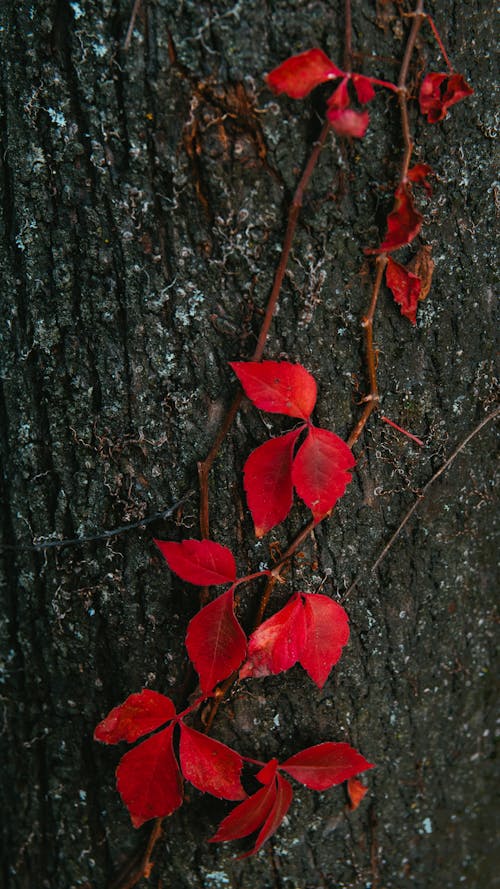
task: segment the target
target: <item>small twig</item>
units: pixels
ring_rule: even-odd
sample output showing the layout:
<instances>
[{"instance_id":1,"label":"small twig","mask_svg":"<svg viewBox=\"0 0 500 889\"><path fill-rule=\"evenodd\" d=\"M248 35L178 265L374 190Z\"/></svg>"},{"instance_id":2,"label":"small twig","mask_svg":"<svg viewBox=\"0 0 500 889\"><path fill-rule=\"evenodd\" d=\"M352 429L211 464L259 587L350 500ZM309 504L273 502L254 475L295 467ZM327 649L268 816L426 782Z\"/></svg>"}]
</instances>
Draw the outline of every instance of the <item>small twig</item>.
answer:
<instances>
[{"instance_id":1,"label":"small twig","mask_svg":"<svg viewBox=\"0 0 500 889\"><path fill-rule=\"evenodd\" d=\"M0 549L19 551L43 551L55 548L60 548L81 545L86 543L109 539L150 524L158 520L170 518L186 501L194 492L190 491L172 506L165 510L160 511L133 523L129 523L115 528L90 535L69 539L52 540L33 544L8 544L0 543Z\"/></svg>"},{"instance_id":2,"label":"small twig","mask_svg":"<svg viewBox=\"0 0 500 889\"><path fill-rule=\"evenodd\" d=\"M414 503L405 515L403 519L369 570L369 574L375 572L390 550L413 515L417 508L422 502L430 488L437 480L449 467L474 437L489 423L500 415L500 407L499 407L484 418L466 437L455 449L449 457L423 487ZM342 601L346 599L358 584L362 577L367 573L366 568L360 572L344 595Z\"/></svg>"},{"instance_id":3,"label":"small twig","mask_svg":"<svg viewBox=\"0 0 500 889\"><path fill-rule=\"evenodd\" d=\"M139 12L142 0L135 0L132 11L124 43L122 48L126 51L129 49L131 42L136 19Z\"/></svg>"},{"instance_id":4,"label":"small twig","mask_svg":"<svg viewBox=\"0 0 500 889\"><path fill-rule=\"evenodd\" d=\"M425 443L419 438L394 422L394 421L381 414L380 419L413 441L421 447L425 447Z\"/></svg>"},{"instance_id":5,"label":"small twig","mask_svg":"<svg viewBox=\"0 0 500 889\"><path fill-rule=\"evenodd\" d=\"M125 872L121 874L109 884L108 889L132 889L142 878L149 879L153 865L151 857L154 848L162 833L163 818L158 818L154 821L145 850L137 864L135 862L137 858L131 861Z\"/></svg>"},{"instance_id":6,"label":"small twig","mask_svg":"<svg viewBox=\"0 0 500 889\"><path fill-rule=\"evenodd\" d=\"M426 15L426 18L431 28L444 60L451 74L454 74L454 69L450 61L436 26L433 19L430 15Z\"/></svg>"},{"instance_id":7,"label":"small twig","mask_svg":"<svg viewBox=\"0 0 500 889\"><path fill-rule=\"evenodd\" d=\"M376 275L372 290L370 303L368 311L361 321L365 336L365 349L367 372L370 389L369 393L363 400L365 406L362 414L347 441L347 445L352 448L359 438L371 414L378 406L380 398L378 389L376 369L377 365L377 354L373 344L373 324L378 298L387 261L387 254L381 254L376 261Z\"/></svg>"},{"instance_id":8,"label":"small twig","mask_svg":"<svg viewBox=\"0 0 500 889\"><path fill-rule=\"evenodd\" d=\"M405 50L398 81L398 95L404 144L405 148L400 177L401 181L406 180L413 149L413 143L410 132L408 108L408 93L407 80L410 62L420 28L426 16L423 10L424 0L417 0L416 8L413 17L412 25Z\"/></svg>"}]
</instances>

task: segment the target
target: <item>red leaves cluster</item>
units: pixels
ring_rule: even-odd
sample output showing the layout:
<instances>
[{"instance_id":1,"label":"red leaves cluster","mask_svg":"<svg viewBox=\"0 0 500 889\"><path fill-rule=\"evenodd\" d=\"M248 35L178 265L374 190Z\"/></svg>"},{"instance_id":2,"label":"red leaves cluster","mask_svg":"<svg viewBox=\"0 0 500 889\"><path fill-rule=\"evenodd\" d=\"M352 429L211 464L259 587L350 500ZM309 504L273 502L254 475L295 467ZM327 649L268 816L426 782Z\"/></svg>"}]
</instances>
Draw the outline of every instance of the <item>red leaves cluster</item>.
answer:
<instances>
[{"instance_id":1,"label":"red leaves cluster","mask_svg":"<svg viewBox=\"0 0 500 889\"><path fill-rule=\"evenodd\" d=\"M374 766L346 743L325 742L304 750L280 764L276 759L272 760L263 767L256 776L257 780L265 786L236 807L221 823L211 842L223 842L239 839L259 831L252 850L240 858L256 853L281 824L292 802L293 792L291 784L279 773L283 771L299 782L312 789L322 791L339 784Z\"/></svg>"},{"instance_id":2,"label":"red leaves cluster","mask_svg":"<svg viewBox=\"0 0 500 889\"><path fill-rule=\"evenodd\" d=\"M168 723L167 727L143 741L123 756L117 768L117 788L130 814L133 825L137 828L149 819L169 815L183 803L183 776L198 789L227 800L240 800L246 797L240 778L243 762L240 755L226 746L186 726L182 720L182 715L177 716L174 704L170 699L158 693L146 689L139 693L129 696L123 704L113 709L95 730L94 739L111 745L123 740L130 743ZM174 733L176 724L180 724L179 762L174 749Z\"/></svg>"},{"instance_id":3,"label":"red leaves cluster","mask_svg":"<svg viewBox=\"0 0 500 889\"><path fill-rule=\"evenodd\" d=\"M247 658L239 673L240 679L277 674L290 668L298 661L319 688L323 687L332 667L340 658L343 647L349 639L348 617L343 608L326 596L318 594L297 593L292 596L287 605L272 617L261 624L250 637Z\"/></svg>"},{"instance_id":4,"label":"red leaves cluster","mask_svg":"<svg viewBox=\"0 0 500 889\"><path fill-rule=\"evenodd\" d=\"M459 101L473 94L473 90L468 85L462 75L455 73L451 74L432 72L425 77L421 85L419 95L419 102L421 113L427 116L428 123L436 123L446 117L450 107Z\"/></svg>"},{"instance_id":5,"label":"red leaves cluster","mask_svg":"<svg viewBox=\"0 0 500 889\"><path fill-rule=\"evenodd\" d=\"M276 68L266 77L267 83L276 94L284 93L292 98L304 98L319 84L342 77L341 82L329 99L326 115L333 128L339 135L360 138L364 136L369 122L368 111L359 112L351 109L348 85L352 82L358 101L364 105L375 97L374 83L396 91L397 87L393 84L361 75L343 71L336 66L321 49L315 48L291 57Z\"/></svg>"},{"instance_id":6,"label":"red leaves cluster","mask_svg":"<svg viewBox=\"0 0 500 889\"><path fill-rule=\"evenodd\" d=\"M265 361L261 362L235 362L231 364L245 392L255 406L261 409L284 414L306 421L304 425L278 438L272 439L251 453L244 467L244 483L249 508L254 522L256 536L261 537L287 517L292 505L294 488L312 512L315 519L319 520L327 514L343 494L351 479L350 470L355 466L355 460L348 446L334 433L313 426L310 417L316 402L316 385L313 377L301 366L285 362ZM307 436L295 453L299 438L304 431Z\"/></svg>"}]
</instances>

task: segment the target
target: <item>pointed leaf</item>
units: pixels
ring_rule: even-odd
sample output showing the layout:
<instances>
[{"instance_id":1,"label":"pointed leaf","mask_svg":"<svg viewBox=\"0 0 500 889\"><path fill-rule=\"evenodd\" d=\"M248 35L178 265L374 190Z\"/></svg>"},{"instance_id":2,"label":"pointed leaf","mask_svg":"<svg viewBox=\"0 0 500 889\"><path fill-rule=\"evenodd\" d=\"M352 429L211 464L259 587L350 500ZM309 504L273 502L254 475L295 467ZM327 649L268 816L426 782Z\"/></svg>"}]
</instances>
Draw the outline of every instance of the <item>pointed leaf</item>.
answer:
<instances>
[{"instance_id":1,"label":"pointed leaf","mask_svg":"<svg viewBox=\"0 0 500 889\"><path fill-rule=\"evenodd\" d=\"M283 92L293 98L303 98L317 86L322 83L343 75L342 71L336 67L321 49L315 48L291 57L268 74L266 80L270 88L277 94Z\"/></svg>"},{"instance_id":2,"label":"pointed leaf","mask_svg":"<svg viewBox=\"0 0 500 889\"><path fill-rule=\"evenodd\" d=\"M358 99L361 104L364 104L372 100L375 96L375 91L371 79L362 75L357 74L353 74L352 79L357 95Z\"/></svg>"},{"instance_id":3,"label":"pointed leaf","mask_svg":"<svg viewBox=\"0 0 500 889\"><path fill-rule=\"evenodd\" d=\"M352 812L357 809L364 797L368 791L368 787L364 786L358 778L354 777L348 779L347 784L347 790L349 798L349 808Z\"/></svg>"},{"instance_id":4,"label":"pointed leaf","mask_svg":"<svg viewBox=\"0 0 500 889\"><path fill-rule=\"evenodd\" d=\"M162 553L172 571L184 580L196 585L208 586L235 582L236 577L236 566L234 558L230 550L223 546L212 541L187 539L179 543L157 540L153 541Z\"/></svg>"},{"instance_id":5,"label":"pointed leaf","mask_svg":"<svg viewBox=\"0 0 500 889\"><path fill-rule=\"evenodd\" d=\"M402 184L396 189L394 207L387 219L387 231L385 239L379 248L364 249L366 254L379 254L392 251L411 242L418 234L422 225L423 217L415 208L409 186Z\"/></svg>"},{"instance_id":6,"label":"pointed leaf","mask_svg":"<svg viewBox=\"0 0 500 889\"><path fill-rule=\"evenodd\" d=\"M259 790L246 800L237 806L233 810L221 823L216 833L208 842L226 842L242 838L254 832L263 824L274 805L277 793L276 782L274 781Z\"/></svg>"},{"instance_id":7,"label":"pointed leaf","mask_svg":"<svg viewBox=\"0 0 500 889\"><path fill-rule=\"evenodd\" d=\"M259 833L255 844L252 850L238 857L240 860L257 853L263 845L276 831L279 827L288 811L292 801L293 795L293 790L289 782L279 774L277 776L277 789L275 801Z\"/></svg>"},{"instance_id":8,"label":"pointed leaf","mask_svg":"<svg viewBox=\"0 0 500 889\"><path fill-rule=\"evenodd\" d=\"M181 723L181 733L179 754L181 767L184 777L199 790L210 794L216 797L231 800L240 800L245 799L247 795L240 782L240 777L243 764L242 757L235 751L220 742L192 729Z\"/></svg>"},{"instance_id":9,"label":"pointed leaf","mask_svg":"<svg viewBox=\"0 0 500 889\"><path fill-rule=\"evenodd\" d=\"M262 362L230 362L230 365L237 376L246 394L259 409L271 412L275 412L307 420L315 406L317 394L317 389L315 379L303 366L286 362L264 361Z\"/></svg>"},{"instance_id":10,"label":"pointed leaf","mask_svg":"<svg viewBox=\"0 0 500 889\"><path fill-rule=\"evenodd\" d=\"M111 710L107 717L95 728L94 739L107 744L115 744L121 741L133 742L143 735L158 728L176 715L175 706L169 698L152 690L145 689L138 693L132 694L120 705Z\"/></svg>"},{"instance_id":11,"label":"pointed leaf","mask_svg":"<svg viewBox=\"0 0 500 889\"><path fill-rule=\"evenodd\" d=\"M393 295L395 301L400 307L401 314L406 317L415 325L416 323L416 313L421 291L421 281L419 277L389 257L388 258L386 269L386 282Z\"/></svg>"},{"instance_id":12,"label":"pointed leaf","mask_svg":"<svg viewBox=\"0 0 500 889\"><path fill-rule=\"evenodd\" d=\"M240 679L264 676L281 672L287 670L297 662L304 643L305 624L304 619L304 609L299 594L294 594L285 607L272 617L262 623L250 637L248 648L248 658L240 671Z\"/></svg>"},{"instance_id":13,"label":"pointed leaf","mask_svg":"<svg viewBox=\"0 0 500 889\"><path fill-rule=\"evenodd\" d=\"M328 109L326 115L333 128L339 135L357 138L362 138L365 134L369 124L369 115L367 111L357 112L349 108L342 110L333 109Z\"/></svg>"},{"instance_id":14,"label":"pointed leaf","mask_svg":"<svg viewBox=\"0 0 500 889\"><path fill-rule=\"evenodd\" d=\"M173 750L172 741L174 726L169 726L167 729L149 738L127 753L121 760L116 771L117 779L117 788L130 814L134 827L139 827L149 819L168 816L182 804L182 780Z\"/></svg>"},{"instance_id":15,"label":"pointed leaf","mask_svg":"<svg viewBox=\"0 0 500 889\"><path fill-rule=\"evenodd\" d=\"M278 759L274 758L267 763L255 776L258 781L263 784L268 784L274 780L279 764Z\"/></svg>"},{"instance_id":16,"label":"pointed leaf","mask_svg":"<svg viewBox=\"0 0 500 889\"><path fill-rule=\"evenodd\" d=\"M351 777L374 766L353 748L344 743L326 742L306 749L293 756L279 766L280 768L308 787L315 790L324 790L330 787L341 783Z\"/></svg>"},{"instance_id":17,"label":"pointed leaf","mask_svg":"<svg viewBox=\"0 0 500 889\"><path fill-rule=\"evenodd\" d=\"M294 446L302 430L298 429L279 437L270 440L253 451L247 459L244 469L244 485L247 497L248 506L251 512L257 538L261 537L286 518L291 508L293 499L292 466Z\"/></svg>"},{"instance_id":18,"label":"pointed leaf","mask_svg":"<svg viewBox=\"0 0 500 889\"><path fill-rule=\"evenodd\" d=\"M347 643L349 636L348 618L346 612L340 605L324 595L301 593L304 605L305 625L305 640L299 658L299 662L318 686L322 688L333 666L340 658L343 646Z\"/></svg>"},{"instance_id":19,"label":"pointed leaf","mask_svg":"<svg viewBox=\"0 0 500 889\"><path fill-rule=\"evenodd\" d=\"M334 433L311 426L308 436L297 452L292 469L292 479L298 494L312 511L315 518L324 516L344 493L347 485L352 479L348 471L354 467L355 460L349 447Z\"/></svg>"},{"instance_id":20,"label":"pointed leaf","mask_svg":"<svg viewBox=\"0 0 500 889\"><path fill-rule=\"evenodd\" d=\"M246 637L234 614L234 594L232 588L199 611L189 624L186 639L186 645L189 656L199 675L202 692L207 695L212 691L216 684L227 677L241 665L246 653Z\"/></svg>"}]
</instances>

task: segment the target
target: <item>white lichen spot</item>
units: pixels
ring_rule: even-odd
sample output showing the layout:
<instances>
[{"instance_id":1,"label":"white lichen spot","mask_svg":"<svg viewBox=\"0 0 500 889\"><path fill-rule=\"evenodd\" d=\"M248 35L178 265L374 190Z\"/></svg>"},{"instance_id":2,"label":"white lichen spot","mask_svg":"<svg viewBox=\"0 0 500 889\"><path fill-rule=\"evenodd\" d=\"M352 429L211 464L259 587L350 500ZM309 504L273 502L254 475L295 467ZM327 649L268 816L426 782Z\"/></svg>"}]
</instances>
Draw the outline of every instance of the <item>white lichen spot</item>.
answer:
<instances>
[{"instance_id":1,"label":"white lichen spot","mask_svg":"<svg viewBox=\"0 0 500 889\"><path fill-rule=\"evenodd\" d=\"M70 7L72 8L74 15L75 20L77 20L85 15L85 12L77 2L70 2Z\"/></svg>"},{"instance_id":2,"label":"white lichen spot","mask_svg":"<svg viewBox=\"0 0 500 889\"><path fill-rule=\"evenodd\" d=\"M279 714L276 714L273 718L273 722L276 727L279 728L280 726L280 719Z\"/></svg>"},{"instance_id":3,"label":"white lichen spot","mask_svg":"<svg viewBox=\"0 0 500 889\"><path fill-rule=\"evenodd\" d=\"M221 870L222 871L210 871L205 874L204 882L204 886L209 888L216 887L216 889L223 889L221 888L230 884L230 880L228 876L225 872Z\"/></svg>"},{"instance_id":4,"label":"white lichen spot","mask_svg":"<svg viewBox=\"0 0 500 889\"><path fill-rule=\"evenodd\" d=\"M422 824L423 830L426 834L431 834L432 832L432 824L431 819L427 817L423 820Z\"/></svg>"},{"instance_id":5,"label":"white lichen spot","mask_svg":"<svg viewBox=\"0 0 500 889\"><path fill-rule=\"evenodd\" d=\"M65 127L67 126L65 117L62 113L57 111L51 107L46 109L50 119L52 123L60 127Z\"/></svg>"}]
</instances>

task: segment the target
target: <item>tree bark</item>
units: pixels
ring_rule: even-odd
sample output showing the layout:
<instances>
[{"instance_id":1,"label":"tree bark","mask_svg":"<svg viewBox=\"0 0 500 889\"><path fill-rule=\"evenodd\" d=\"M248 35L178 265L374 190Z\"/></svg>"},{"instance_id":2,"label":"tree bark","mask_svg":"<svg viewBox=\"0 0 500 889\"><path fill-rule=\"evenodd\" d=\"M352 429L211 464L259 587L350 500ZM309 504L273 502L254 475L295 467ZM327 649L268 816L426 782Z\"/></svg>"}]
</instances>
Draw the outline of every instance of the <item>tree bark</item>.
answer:
<instances>
[{"instance_id":1,"label":"tree bark","mask_svg":"<svg viewBox=\"0 0 500 889\"><path fill-rule=\"evenodd\" d=\"M327 89L302 102L271 97L262 75L291 54L318 45L341 65L344 51L342 4L141 0L128 43L132 0L40 0L35 4L5 0L2 6L1 224L2 336L1 376L2 548L3 880L8 889L106 887L147 840L150 824L135 832L113 784L120 751L94 744L92 730L109 709L145 685L181 701L186 670L184 630L198 607L197 592L171 575L152 543L153 536L172 539L198 535L196 465L207 454L235 388L227 361L251 357L282 242L288 201L320 128ZM322 590L340 601L356 577L360 580L345 601L351 624L350 645L320 693L297 667L284 676L245 682L221 709L212 734L251 757L281 759L322 740L348 741L378 767L368 774L369 794L356 812L347 813L343 788L319 794L298 786L287 820L259 856L236 862L232 848L205 843L229 807L191 789L155 847L149 886L194 889L467 887L495 886L490 824L493 789L493 641L494 627L493 422L484 427L433 485L375 573L370 567L422 489L453 450L494 407L493 320L492 56L493 6L456 0L431 8L454 64L476 90L439 125L430 125L411 108L417 156L437 174L422 236L437 261L432 288L413 329L384 292L374 325L383 413L425 440L421 449L373 416L355 449L358 468L346 496L295 557L286 585L275 590L268 615L295 590ZM382 93L373 105L367 138L350 145L330 137L307 193L287 275L265 357L303 363L319 381L316 422L346 438L358 418L365 385L361 318L368 305L369 285L362 247L379 244L403 151L396 100ZM210 476L211 536L235 551L241 575L272 561L270 542L283 551L309 515L297 502L288 523L256 543L241 484L244 459L267 435L289 427L244 405ZM353 4L354 69L395 80L409 24L390 2ZM413 70L444 68L429 29L423 29ZM148 523L97 539L37 550L37 543L90 537L143 520ZM241 603L248 629L257 601L255 584ZM148 521L186 498L171 515Z\"/></svg>"}]
</instances>

